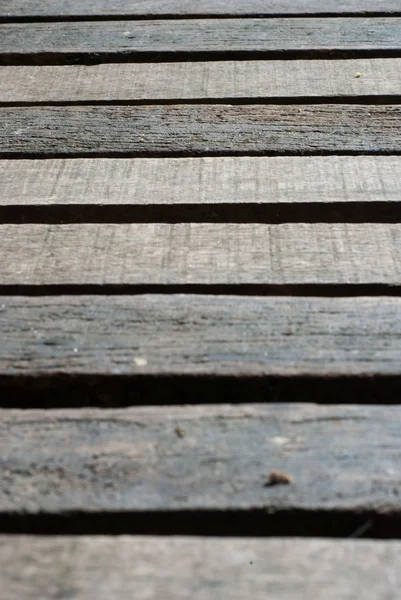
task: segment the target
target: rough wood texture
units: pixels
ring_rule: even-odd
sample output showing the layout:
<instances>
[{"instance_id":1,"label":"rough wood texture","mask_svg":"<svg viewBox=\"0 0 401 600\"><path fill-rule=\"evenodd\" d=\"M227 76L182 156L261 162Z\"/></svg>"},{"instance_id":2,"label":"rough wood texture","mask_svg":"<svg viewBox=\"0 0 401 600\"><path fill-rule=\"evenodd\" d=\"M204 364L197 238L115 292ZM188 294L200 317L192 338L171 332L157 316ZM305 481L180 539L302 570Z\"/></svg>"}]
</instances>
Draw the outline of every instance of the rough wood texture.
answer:
<instances>
[{"instance_id":1,"label":"rough wood texture","mask_svg":"<svg viewBox=\"0 0 401 600\"><path fill-rule=\"evenodd\" d=\"M49 63L72 59L94 59L99 63L105 58L112 59L156 57L160 60L165 56L178 61L182 55L223 55L228 58L239 54L256 53L269 56L292 52L300 59L300 53L315 53L321 51L334 51L394 52L401 50L401 17L388 18L371 18L357 19L353 18L265 19L227 19L124 21L76 22L5 24L0 27L0 63L6 64L16 60L23 63L36 60Z\"/></svg>"},{"instance_id":2,"label":"rough wood texture","mask_svg":"<svg viewBox=\"0 0 401 600\"><path fill-rule=\"evenodd\" d=\"M103 410L89 409L56 411L34 410L0 410L0 448L2 459L2 476L0 482L0 513L43 513L64 514L71 511L91 513L137 511L206 510L324 510L373 511L399 514L401 507L401 476L400 465L401 407L331 406L275 404L271 405L217 405L189 407L140 407L121 410ZM292 478L288 485L265 485L272 470L281 470Z\"/></svg>"},{"instance_id":3,"label":"rough wood texture","mask_svg":"<svg viewBox=\"0 0 401 600\"><path fill-rule=\"evenodd\" d=\"M103 64L92 66L77 65L73 66L5 67L0 71L0 102L32 102L119 101L159 99L204 99L310 97L384 96L401 95L401 59L367 59L363 60L269 61L242 61L167 63L139 63Z\"/></svg>"},{"instance_id":4,"label":"rough wood texture","mask_svg":"<svg viewBox=\"0 0 401 600\"><path fill-rule=\"evenodd\" d=\"M199 105L179 105L60 107L31 107L1 108L0 113L0 156L41 156L46 157L72 155L78 156L115 155L119 156L240 154L289 153L298 154L326 152L401 153L401 106L369 106L337 104L296 106L280 105Z\"/></svg>"},{"instance_id":5,"label":"rough wood texture","mask_svg":"<svg viewBox=\"0 0 401 600\"><path fill-rule=\"evenodd\" d=\"M401 199L401 156L346 156L312 157L233 157L162 159L90 159L0 160L0 177L2 184L0 207L52 206L67 205L74 206L95 205L113 206L124 205L212 205L315 203L399 203Z\"/></svg>"},{"instance_id":6,"label":"rough wood texture","mask_svg":"<svg viewBox=\"0 0 401 600\"><path fill-rule=\"evenodd\" d=\"M400 7L397 0L381 0L375 4L368 0L199 0L192 2L185 0L84 0L56 0L10 0L1 2L0 9L0 18L53 17L60 19L70 17L117 17L132 16L136 17L165 16L199 16L203 15L238 16L303 15L327 14L331 15L352 14L400 14Z\"/></svg>"},{"instance_id":7,"label":"rough wood texture","mask_svg":"<svg viewBox=\"0 0 401 600\"><path fill-rule=\"evenodd\" d=\"M138 284L380 284L401 285L401 224L283 224L277 225L255 224L152 224L0 225L0 285Z\"/></svg>"},{"instance_id":8,"label":"rough wood texture","mask_svg":"<svg viewBox=\"0 0 401 600\"><path fill-rule=\"evenodd\" d=\"M134 595L137 600L242 600L264 600L272 595L279 600L306 600L315 596L322 600L353 600L360 597L362 587L364 600L387 600L397 597L401 586L401 542L282 539L237 539L166 537L52 537L0 536L1 586L3 600L53 600L58 597L76 600L126 600Z\"/></svg>"},{"instance_id":9,"label":"rough wood texture","mask_svg":"<svg viewBox=\"0 0 401 600\"><path fill-rule=\"evenodd\" d=\"M133 296L86 296L25 298L15 297L2 297L0 307L2 342L0 348L0 375L10 376L85 375L185 375L267 375L271 376L370 375L400 375L401 353L401 297L357 298L239 297L153 294Z\"/></svg>"}]
</instances>

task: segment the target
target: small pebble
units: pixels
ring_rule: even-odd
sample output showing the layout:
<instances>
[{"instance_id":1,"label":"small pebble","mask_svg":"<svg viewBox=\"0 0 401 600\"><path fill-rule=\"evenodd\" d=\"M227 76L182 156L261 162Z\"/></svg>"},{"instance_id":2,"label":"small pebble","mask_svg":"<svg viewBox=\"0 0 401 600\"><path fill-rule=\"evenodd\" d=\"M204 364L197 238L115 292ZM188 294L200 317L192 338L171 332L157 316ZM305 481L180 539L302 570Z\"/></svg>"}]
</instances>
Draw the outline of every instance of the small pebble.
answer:
<instances>
[{"instance_id":1,"label":"small pebble","mask_svg":"<svg viewBox=\"0 0 401 600\"><path fill-rule=\"evenodd\" d=\"M181 439L185 437L185 432L181 427L177 426L174 430L178 438L182 438Z\"/></svg>"},{"instance_id":2,"label":"small pebble","mask_svg":"<svg viewBox=\"0 0 401 600\"><path fill-rule=\"evenodd\" d=\"M287 485L293 482L291 476L281 471L272 471L269 475L267 480L265 484L265 486L283 485Z\"/></svg>"}]
</instances>

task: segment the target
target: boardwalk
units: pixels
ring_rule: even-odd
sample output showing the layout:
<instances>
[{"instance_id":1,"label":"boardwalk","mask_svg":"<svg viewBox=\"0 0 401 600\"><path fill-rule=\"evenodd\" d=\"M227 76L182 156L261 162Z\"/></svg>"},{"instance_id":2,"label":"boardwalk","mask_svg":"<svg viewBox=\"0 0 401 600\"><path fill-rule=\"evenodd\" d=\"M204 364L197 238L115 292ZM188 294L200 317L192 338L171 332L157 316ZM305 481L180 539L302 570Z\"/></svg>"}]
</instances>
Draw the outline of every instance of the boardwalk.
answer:
<instances>
[{"instance_id":1,"label":"boardwalk","mask_svg":"<svg viewBox=\"0 0 401 600\"><path fill-rule=\"evenodd\" d=\"M15 0L0 2L0 574L1 599L143 600L344 599L385 600L398 597L401 584L401 8L396 0L211 0Z\"/></svg>"}]
</instances>

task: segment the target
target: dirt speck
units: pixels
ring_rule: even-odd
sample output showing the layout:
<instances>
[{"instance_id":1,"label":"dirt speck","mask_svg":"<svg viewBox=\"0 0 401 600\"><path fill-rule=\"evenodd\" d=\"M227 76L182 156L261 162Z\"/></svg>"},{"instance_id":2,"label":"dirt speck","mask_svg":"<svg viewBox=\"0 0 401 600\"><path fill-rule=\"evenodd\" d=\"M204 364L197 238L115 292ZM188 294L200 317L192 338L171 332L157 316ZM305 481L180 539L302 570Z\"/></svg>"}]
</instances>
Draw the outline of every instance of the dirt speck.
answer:
<instances>
[{"instance_id":1,"label":"dirt speck","mask_svg":"<svg viewBox=\"0 0 401 600\"><path fill-rule=\"evenodd\" d=\"M275 470L270 472L265 483L265 487L279 485L287 485L292 483L292 477L286 473L282 471Z\"/></svg>"}]
</instances>

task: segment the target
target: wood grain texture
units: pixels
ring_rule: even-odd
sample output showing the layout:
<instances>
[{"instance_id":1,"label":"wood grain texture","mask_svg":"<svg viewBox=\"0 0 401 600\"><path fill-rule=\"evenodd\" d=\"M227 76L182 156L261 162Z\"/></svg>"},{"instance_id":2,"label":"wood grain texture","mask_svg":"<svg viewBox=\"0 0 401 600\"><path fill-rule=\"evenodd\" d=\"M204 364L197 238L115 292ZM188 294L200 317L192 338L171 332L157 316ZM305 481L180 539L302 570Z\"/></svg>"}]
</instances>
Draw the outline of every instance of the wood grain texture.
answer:
<instances>
[{"instance_id":1,"label":"wood grain texture","mask_svg":"<svg viewBox=\"0 0 401 600\"><path fill-rule=\"evenodd\" d=\"M277 225L255 224L153 224L0 225L0 285L91 285L194 284L376 284L401 285L401 224L283 224Z\"/></svg>"},{"instance_id":2,"label":"wood grain texture","mask_svg":"<svg viewBox=\"0 0 401 600\"><path fill-rule=\"evenodd\" d=\"M328 14L332 15L351 14L359 15L377 14L399 14L400 8L397 0L381 0L372 6L371 0L197 0L197 2L188 2L188 0L84 0L57 0L56 4L54 0L4 0L0 5L0 18L53 17L60 19L70 17L124 17L179 16L199 16L203 15L238 16L302 15Z\"/></svg>"},{"instance_id":3,"label":"wood grain texture","mask_svg":"<svg viewBox=\"0 0 401 600\"><path fill-rule=\"evenodd\" d=\"M0 207L36 207L100 205L104 206L189 205L215 205L315 203L399 203L401 199L401 156L341 156L311 157L224 157L152 159L100 159L0 160L0 178L1 182Z\"/></svg>"},{"instance_id":4,"label":"wood grain texture","mask_svg":"<svg viewBox=\"0 0 401 600\"><path fill-rule=\"evenodd\" d=\"M0 447L2 459L2 477L0 481L0 513L49 514L85 513L154 511L235 510L346 510L355 513L370 511L398 515L401 509L401 478L400 463L401 407L331 406L275 404L271 405L216 405L189 407L141 407L116 410L85 409L48 411L44 410L0 410ZM278 469L292 477L288 485L266 485L269 473Z\"/></svg>"},{"instance_id":5,"label":"wood grain texture","mask_svg":"<svg viewBox=\"0 0 401 600\"><path fill-rule=\"evenodd\" d=\"M325 97L401 96L401 59L361 59L357 60L275 61L225 61L173 63L133 63L63 66L11 66L0 69L0 102L72 102L145 100L274 98Z\"/></svg>"},{"instance_id":6,"label":"wood grain texture","mask_svg":"<svg viewBox=\"0 0 401 600\"><path fill-rule=\"evenodd\" d=\"M168 295L153 294L132 296L65 296L30 298L2 296L0 307L0 320L2 335L0 347L0 376L108 375L248 375L283 376L400 375L401 353L401 299L388 297L368 298L325 298Z\"/></svg>"},{"instance_id":7,"label":"wood grain texture","mask_svg":"<svg viewBox=\"0 0 401 600\"><path fill-rule=\"evenodd\" d=\"M362 586L364 600L387 600L397 597L401 584L401 543L393 541L355 541L288 539L227 539L209 538L125 536L117 537L52 537L0 536L1 583L3 600L50 600L67 597L73 600L125 600L135 594L136 600L242 600L246 598L261 600L272 595L279 600L305 600L314 596L322 600L353 600L359 597Z\"/></svg>"},{"instance_id":8,"label":"wood grain texture","mask_svg":"<svg viewBox=\"0 0 401 600\"><path fill-rule=\"evenodd\" d=\"M95 59L97 63L105 59L128 59L154 57L159 61L166 57L176 60L192 54L210 56L223 55L227 58L240 54L257 53L260 57L296 53L299 59L301 51L309 54L321 51L369 52L373 53L388 52L392 53L401 51L401 17L388 18L356 18L236 19L169 20L80 22L30 23L4 24L0 26L0 63L6 64L16 60L25 64L36 60L45 63L63 61L70 59L77 60Z\"/></svg>"},{"instance_id":9,"label":"wood grain texture","mask_svg":"<svg viewBox=\"0 0 401 600\"><path fill-rule=\"evenodd\" d=\"M249 154L281 153L302 154L349 152L376 153L401 153L401 107L397 105L368 106L339 104L291 106L285 105L178 105L59 107L31 107L1 108L0 113L0 157L106 156L131 156Z\"/></svg>"}]
</instances>

